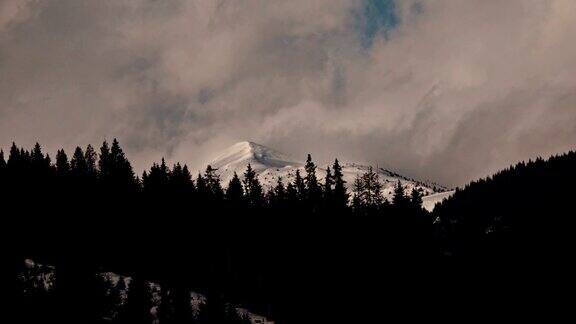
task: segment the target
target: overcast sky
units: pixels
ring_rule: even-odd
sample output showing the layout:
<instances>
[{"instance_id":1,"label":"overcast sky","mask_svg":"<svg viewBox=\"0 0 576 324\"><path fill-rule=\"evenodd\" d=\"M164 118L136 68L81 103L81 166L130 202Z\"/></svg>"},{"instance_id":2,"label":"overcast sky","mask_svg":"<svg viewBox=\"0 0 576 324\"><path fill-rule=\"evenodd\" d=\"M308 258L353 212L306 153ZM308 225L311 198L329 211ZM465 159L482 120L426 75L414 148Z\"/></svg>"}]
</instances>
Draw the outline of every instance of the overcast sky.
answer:
<instances>
[{"instance_id":1,"label":"overcast sky","mask_svg":"<svg viewBox=\"0 0 576 324\"><path fill-rule=\"evenodd\" d=\"M12 141L29 147L38 141L52 154L59 146L67 149L118 137L138 171L165 156L172 162L182 161L196 167L227 146L241 140L251 140L299 157L310 151L321 162L335 158L381 164L414 177L425 178L457 186L519 160L569 150L576 142L576 0L313 0L259 1L221 0L207 1L113 0L0 0L0 146L6 151Z\"/></svg>"}]
</instances>

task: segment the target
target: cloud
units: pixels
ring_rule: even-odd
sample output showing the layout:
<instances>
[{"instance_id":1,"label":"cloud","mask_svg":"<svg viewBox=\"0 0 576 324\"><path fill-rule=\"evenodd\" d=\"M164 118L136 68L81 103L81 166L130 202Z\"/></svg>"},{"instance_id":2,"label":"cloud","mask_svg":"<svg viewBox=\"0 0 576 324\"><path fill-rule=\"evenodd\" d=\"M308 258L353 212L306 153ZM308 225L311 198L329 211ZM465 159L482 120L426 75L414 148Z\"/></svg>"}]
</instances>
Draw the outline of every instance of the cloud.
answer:
<instances>
[{"instance_id":1,"label":"cloud","mask_svg":"<svg viewBox=\"0 0 576 324\"><path fill-rule=\"evenodd\" d=\"M360 1L328 0L260 1L159 1L153 0L107 1L64 0L60 1L3 1L0 7L0 147L6 148L12 140L29 146L39 140L50 151L119 137L139 170L163 156L199 166L211 155L235 141L250 139L300 156L310 151L322 162L337 157L385 165L411 175L458 185L520 159L572 149L576 132L575 85L576 47L570 39L576 30L575 4L571 0L441 1ZM359 15L368 12L365 23L359 23Z\"/></svg>"}]
</instances>

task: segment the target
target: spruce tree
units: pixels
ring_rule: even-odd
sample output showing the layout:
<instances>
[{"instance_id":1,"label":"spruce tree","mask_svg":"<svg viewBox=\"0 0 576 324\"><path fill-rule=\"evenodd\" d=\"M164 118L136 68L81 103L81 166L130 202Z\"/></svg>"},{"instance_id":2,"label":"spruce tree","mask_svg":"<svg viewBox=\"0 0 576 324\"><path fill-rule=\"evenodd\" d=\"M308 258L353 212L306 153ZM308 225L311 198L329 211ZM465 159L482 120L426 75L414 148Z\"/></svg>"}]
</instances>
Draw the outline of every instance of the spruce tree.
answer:
<instances>
[{"instance_id":1,"label":"spruce tree","mask_svg":"<svg viewBox=\"0 0 576 324\"><path fill-rule=\"evenodd\" d=\"M168 187L171 181L172 176L177 177L181 170L177 170L174 174L170 171L165 162L164 158L162 158L161 165L154 163L147 174L143 174L143 188L145 193L154 194L158 196L166 196L168 193Z\"/></svg>"},{"instance_id":2,"label":"spruce tree","mask_svg":"<svg viewBox=\"0 0 576 324\"><path fill-rule=\"evenodd\" d=\"M369 167L368 171L362 175L362 183L363 185L361 197L363 204L373 212L378 210L381 206L383 202L382 189L382 185L379 181L379 178L377 173L373 171L372 167Z\"/></svg>"},{"instance_id":3,"label":"spruce tree","mask_svg":"<svg viewBox=\"0 0 576 324\"><path fill-rule=\"evenodd\" d=\"M233 177L230 181L226 190L226 199L230 206L239 207L242 201L244 196L244 192L241 181L235 171Z\"/></svg>"},{"instance_id":4,"label":"spruce tree","mask_svg":"<svg viewBox=\"0 0 576 324\"><path fill-rule=\"evenodd\" d=\"M199 201L201 202L209 196L209 192L205 178L199 173L197 176L196 181L196 191L198 194L200 199Z\"/></svg>"},{"instance_id":5,"label":"spruce tree","mask_svg":"<svg viewBox=\"0 0 576 324\"><path fill-rule=\"evenodd\" d=\"M32 151L31 158L31 166L33 171L37 176L45 174L49 167L50 166L46 164L46 160L44 154L42 153L41 146L37 143L36 143Z\"/></svg>"},{"instance_id":6,"label":"spruce tree","mask_svg":"<svg viewBox=\"0 0 576 324\"><path fill-rule=\"evenodd\" d=\"M18 148L14 142L13 142L11 147L10 150L9 157L7 162L7 166L11 173L16 174L21 171L22 167L22 163L23 157L21 156L21 152Z\"/></svg>"},{"instance_id":7,"label":"spruce tree","mask_svg":"<svg viewBox=\"0 0 576 324\"><path fill-rule=\"evenodd\" d=\"M67 177L70 171L70 165L68 161L68 158L66 154L63 149L57 151L56 160L56 171L58 176L61 177Z\"/></svg>"},{"instance_id":8,"label":"spruce tree","mask_svg":"<svg viewBox=\"0 0 576 324\"><path fill-rule=\"evenodd\" d=\"M288 183L287 187L286 188L286 205L290 208L294 208L298 203L299 198L298 197L298 192L296 188L293 183Z\"/></svg>"},{"instance_id":9,"label":"spruce tree","mask_svg":"<svg viewBox=\"0 0 576 324\"><path fill-rule=\"evenodd\" d=\"M321 189L317 179L316 172L316 166L312 160L311 156L312 155L308 154L307 159L305 166L305 170L306 174L305 178L306 192L306 199L309 205L309 207L313 208L317 207L320 201L321 195Z\"/></svg>"},{"instance_id":10,"label":"spruce tree","mask_svg":"<svg viewBox=\"0 0 576 324\"><path fill-rule=\"evenodd\" d=\"M287 191L283 183L283 181L282 177L278 177L276 186L273 188L274 196L275 201L273 202L273 206L277 208L283 208L285 205L287 197Z\"/></svg>"},{"instance_id":11,"label":"spruce tree","mask_svg":"<svg viewBox=\"0 0 576 324\"><path fill-rule=\"evenodd\" d=\"M353 210L356 215L360 215L363 214L364 210L364 203L362 197L364 189L363 179L360 175L356 175L355 182L354 180L352 192L353 192L352 202L352 206Z\"/></svg>"},{"instance_id":12,"label":"spruce tree","mask_svg":"<svg viewBox=\"0 0 576 324\"><path fill-rule=\"evenodd\" d=\"M417 209L415 210L420 210L422 207L423 201L422 197L423 197L422 193L414 187L411 192L410 198L410 202L413 208Z\"/></svg>"},{"instance_id":13,"label":"spruce tree","mask_svg":"<svg viewBox=\"0 0 576 324\"><path fill-rule=\"evenodd\" d=\"M98 157L93 147L89 144L86 149L85 152L85 159L87 176L91 178L96 178L98 169L97 170L97 165L96 165Z\"/></svg>"},{"instance_id":14,"label":"spruce tree","mask_svg":"<svg viewBox=\"0 0 576 324\"><path fill-rule=\"evenodd\" d=\"M117 139L114 139L110 151L109 164L110 162L110 180L113 185L113 188L123 192L134 192L137 188L134 172L130 163L127 159Z\"/></svg>"},{"instance_id":15,"label":"spruce tree","mask_svg":"<svg viewBox=\"0 0 576 324\"><path fill-rule=\"evenodd\" d=\"M297 197L299 201L301 201L305 200L306 196L306 186L305 182L300 173L300 169L297 169L295 174L294 185L295 188L297 193Z\"/></svg>"},{"instance_id":16,"label":"spruce tree","mask_svg":"<svg viewBox=\"0 0 576 324\"><path fill-rule=\"evenodd\" d=\"M217 169L213 168L209 165L208 165L204 173L204 177L208 191L212 199L219 201L223 200L224 196L224 192L220 180L220 176L216 173Z\"/></svg>"},{"instance_id":17,"label":"spruce tree","mask_svg":"<svg viewBox=\"0 0 576 324\"><path fill-rule=\"evenodd\" d=\"M400 181L398 181L394 189L394 194L392 200L392 202L395 208L402 209L406 208L409 202L408 198L405 195L405 190Z\"/></svg>"},{"instance_id":18,"label":"spruce tree","mask_svg":"<svg viewBox=\"0 0 576 324\"><path fill-rule=\"evenodd\" d=\"M104 182L108 181L111 171L111 162L110 149L108 144L105 140L101 145L100 152L98 162L98 171L100 178L101 181Z\"/></svg>"},{"instance_id":19,"label":"spruce tree","mask_svg":"<svg viewBox=\"0 0 576 324\"><path fill-rule=\"evenodd\" d=\"M332 208L333 200L333 190L334 180L330 167L327 167L324 182L324 201L327 206L328 204L328 207Z\"/></svg>"},{"instance_id":20,"label":"spruce tree","mask_svg":"<svg viewBox=\"0 0 576 324\"><path fill-rule=\"evenodd\" d=\"M180 163L176 163L173 167L171 172L169 172L169 178L168 180L171 193L181 198L188 197L193 194L195 189L193 180L187 166L181 167Z\"/></svg>"},{"instance_id":21,"label":"spruce tree","mask_svg":"<svg viewBox=\"0 0 576 324\"><path fill-rule=\"evenodd\" d=\"M333 171L334 189L332 194L333 198L332 200L335 208L338 210L342 210L346 209L347 205L348 205L349 195L345 186L346 182L343 178L342 168L339 163L338 159L335 159L333 166Z\"/></svg>"},{"instance_id":22,"label":"spruce tree","mask_svg":"<svg viewBox=\"0 0 576 324\"><path fill-rule=\"evenodd\" d=\"M256 172L252 168L249 163L246 170L244 174L244 180L243 180L245 195L249 206L254 207L261 207L264 202L264 196L263 189L258 179Z\"/></svg>"},{"instance_id":23,"label":"spruce tree","mask_svg":"<svg viewBox=\"0 0 576 324\"><path fill-rule=\"evenodd\" d=\"M88 173L88 169L84 152L82 150L80 147L76 147L75 151L72 158L70 162L71 174L75 177L85 177Z\"/></svg>"}]
</instances>

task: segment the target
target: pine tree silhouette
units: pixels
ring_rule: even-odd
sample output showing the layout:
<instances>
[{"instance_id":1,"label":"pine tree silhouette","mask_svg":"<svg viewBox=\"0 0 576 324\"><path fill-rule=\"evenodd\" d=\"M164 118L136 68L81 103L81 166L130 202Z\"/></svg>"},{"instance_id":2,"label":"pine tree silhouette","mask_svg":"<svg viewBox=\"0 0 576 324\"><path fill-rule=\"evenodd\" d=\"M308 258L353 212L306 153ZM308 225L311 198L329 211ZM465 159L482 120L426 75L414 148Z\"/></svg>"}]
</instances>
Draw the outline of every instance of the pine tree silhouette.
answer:
<instances>
[{"instance_id":1,"label":"pine tree silhouette","mask_svg":"<svg viewBox=\"0 0 576 324\"><path fill-rule=\"evenodd\" d=\"M382 185L379 180L378 174L373 171L372 167L369 167L368 171L362 175L362 189L360 197L365 208L368 208L371 213L377 212L381 207L383 202L382 189Z\"/></svg>"},{"instance_id":2,"label":"pine tree silhouette","mask_svg":"<svg viewBox=\"0 0 576 324\"><path fill-rule=\"evenodd\" d=\"M300 169L297 169L295 175L294 184L294 188L296 189L298 201L303 202L306 198L307 194L306 193L306 186L305 182L300 173Z\"/></svg>"},{"instance_id":3,"label":"pine tree silhouette","mask_svg":"<svg viewBox=\"0 0 576 324\"><path fill-rule=\"evenodd\" d=\"M100 151L98 162L98 169L99 179L101 183L106 184L110 179L112 171L111 170L111 166L112 164L110 150L108 143L104 141L101 146Z\"/></svg>"},{"instance_id":4,"label":"pine tree silhouette","mask_svg":"<svg viewBox=\"0 0 576 324\"><path fill-rule=\"evenodd\" d=\"M56 158L56 171L58 176L61 177L66 177L69 175L70 171L70 165L68 161L68 158L66 154L63 149L59 149L57 153Z\"/></svg>"},{"instance_id":5,"label":"pine tree silhouette","mask_svg":"<svg viewBox=\"0 0 576 324\"><path fill-rule=\"evenodd\" d=\"M72 158L70 162L71 175L76 178L86 177L88 174L88 166L86 162L85 154L84 153L80 147L76 147L75 151Z\"/></svg>"},{"instance_id":6,"label":"pine tree silhouette","mask_svg":"<svg viewBox=\"0 0 576 324\"><path fill-rule=\"evenodd\" d=\"M263 206L264 202L264 194L263 189L257 177L256 172L252 168L249 163L245 172L243 181L245 194L249 206L253 208L257 208Z\"/></svg>"},{"instance_id":7,"label":"pine tree silhouette","mask_svg":"<svg viewBox=\"0 0 576 324\"><path fill-rule=\"evenodd\" d=\"M208 165L204 173L204 177L208 191L212 200L219 202L223 200L224 196L224 192L221 184L219 175L216 173L217 169L215 169Z\"/></svg>"},{"instance_id":8,"label":"pine tree silhouette","mask_svg":"<svg viewBox=\"0 0 576 324\"><path fill-rule=\"evenodd\" d=\"M244 192L241 181L235 171L233 177L230 181L226 190L226 199L228 203L231 207L240 207L244 199Z\"/></svg>"},{"instance_id":9,"label":"pine tree silhouette","mask_svg":"<svg viewBox=\"0 0 576 324\"><path fill-rule=\"evenodd\" d=\"M422 193L415 188L413 188L411 192L410 198L410 202L413 208L417 209L415 210L420 210L422 207L423 201L422 197Z\"/></svg>"},{"instance_id":10,"label":"pine tree silhouette","mask_svg":"<svg viewBox=\"0 0 576 324\"><path fill-rule=\"evenodd\" d=\"M363 215L365 211L364 204L362 197L364 190L364 185L362 177L358 174L357 173L355 180L353 184L352 193L353 191L352 204L352 208L355 214L358 215Z\"/></svg>"},{"instance_id":11,"label":"pine tree silhouette","mask_svg":"<svg viewBox=\"0 0 576 324\"><path fill-rule=\"evenodd\" d=\"M322 193L321 188L318 182L316 174L316 166L312 160L311 156L312 155L308 154L305 166L306 175L304 180L306 187L306 192L305 196L306 202L309 206L309 208L316 210L320 204L321 197Z\"/></svg>"},{"instance_id":12,"label":"pine tree silhouette","mask_svg":"<svg viewBox=\"0 0 576 324\"><path fill-rule=\"evenodd\" d=\"M85 151L85 157L87 176L90 178L95 179L97 176L98 169L97 165L97 161L98 157L97 154L94 149L91 145L88 145Z\"/></svg>"},{"instance_id":13,"label":"pine tree silhouette","mask_svg":"<svg viewBox=\"0 0 576 324\"><path fill-rule=\"evenodd\" d=\"M333 197L334 176L332 174L330 167L327 167L326 171L326 175L324 181L324 192L325 200L329 202L330 203L332 203Z\"/></svg>"},{"instance_id":14,"label":"pine tree silhouette","mask_svg":"<svg viewBox=\"0 0 576 324\"><path fill-rule=\"evenodd\" d=\"M282 177L278 177L277 182L274 188L272 189L274 194L274 199L271 203L272 207L282 210L286 207L287 199L287 190L284 185Z\"/></svg>"},{"instance_id":15,"label":"pine tree silhouette","mask_svg":"<svg viewBox=\"0 0 576 324\"><path fill-rule=\"evenodd\" d=\"M401 182L399 181L398 181L394 189L394 193L393 195L392 202L395 208L402 210L403 210L408 207L409 201L410 200L406 197L404 188Z\"/></svg>"}]
</instances>

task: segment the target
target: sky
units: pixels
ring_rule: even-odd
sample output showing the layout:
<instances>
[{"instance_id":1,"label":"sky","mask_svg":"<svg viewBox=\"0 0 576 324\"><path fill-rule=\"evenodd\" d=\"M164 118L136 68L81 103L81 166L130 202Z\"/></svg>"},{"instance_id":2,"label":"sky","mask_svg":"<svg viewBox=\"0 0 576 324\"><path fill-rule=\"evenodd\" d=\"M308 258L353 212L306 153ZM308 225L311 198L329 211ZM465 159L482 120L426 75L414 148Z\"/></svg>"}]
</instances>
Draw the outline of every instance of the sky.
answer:
<instances>
[{"instance_id":1,"label":"sky","mask_svg":"<svg viewBox=\"0 0 576 324\"><path fill-rule=\"evenodd\" d=\"M576 1L570 0L243 0L196 1L192 0L0 0L0 148L7 150L12 142L29 147L39 141L49 153L63 147L70 153L74 147L118 138L138 172L164 157L171 162L181 161L197 169L221 150L238 141L250 140L302 158L309 152L321 163L337 158L385 166L416 178L429 179L451 186L464 184L521 160L572 150L576 141Z\"/></svg>"}]
</instances>

